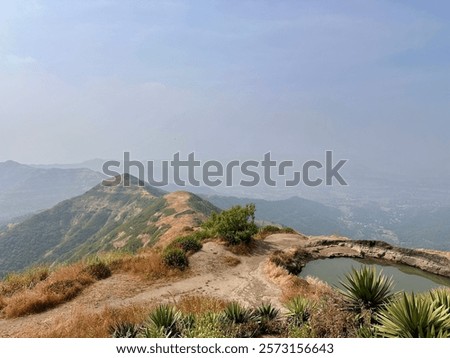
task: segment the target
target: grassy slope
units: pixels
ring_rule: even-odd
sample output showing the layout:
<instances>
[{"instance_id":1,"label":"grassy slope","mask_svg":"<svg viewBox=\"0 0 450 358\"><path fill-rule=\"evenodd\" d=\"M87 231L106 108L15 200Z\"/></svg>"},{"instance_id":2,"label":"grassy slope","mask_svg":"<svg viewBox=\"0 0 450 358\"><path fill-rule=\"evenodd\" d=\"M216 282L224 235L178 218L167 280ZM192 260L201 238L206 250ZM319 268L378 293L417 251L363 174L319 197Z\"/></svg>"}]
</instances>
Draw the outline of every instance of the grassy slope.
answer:
<instances>
[{"instance_id":1,"label":"grassy slope","mask_svg":"<svg viewBox=\"0 0 450 358\"><path fill-rule=\"evenodd\" d=\"M187 214L195 218L193 225L201 224L198 213L208 216L212 212L218 210L213 205L192 194L183 211L178 212L172 208L164 196L165 193L149 186L138 186L136 179L130 187L98 185L83 195L63 202L53 208L33 216L10 229L0 232L0 277L11 271L18 271L33 265L72 262L99 252L114 250L119 246L122 251L135 252L145 244L151 247L171 226L169 221L161 219L172 215L174 221Z\"/></svg>"},{"instance_id":2,"label":"grassy slope","mask_svg":"<svg viewBox=\"0 0 450 358\"><path fill-rule=\"evenodd\" d=\"M153 194L163 195L156 192L151 193L148 188L135 186L127 188L123 187L106 187L98 185L86 193L76 198L64 201L53 208L33 216L12 228L0 234L0 277L8 271L19 270L31 265L41 263L52 263L78 259L84 255L110 248L110 243L114 237L109 234L129 220L133 219L142 213L150 215L149 211L162 209L166 204L164 199ZM139 221L144 222L144 217Z\"/></svg>"}]
</instances>

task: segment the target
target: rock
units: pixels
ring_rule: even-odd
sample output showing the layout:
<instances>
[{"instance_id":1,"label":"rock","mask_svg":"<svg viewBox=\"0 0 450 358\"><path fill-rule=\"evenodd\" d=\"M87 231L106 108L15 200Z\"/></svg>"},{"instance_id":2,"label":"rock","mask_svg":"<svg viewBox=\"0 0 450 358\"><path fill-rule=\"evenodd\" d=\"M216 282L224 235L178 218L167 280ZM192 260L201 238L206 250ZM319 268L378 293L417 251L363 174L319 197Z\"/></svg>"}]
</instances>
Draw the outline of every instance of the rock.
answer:
<instances>
[{"instance_id":1,"label":"rock","mask_svg":"<svg viewBox=\"0 0 450 358\"><path fill-rule=\"evenodd\" d=\"M402 248L393 246L385 242L373 240L353 240L320 237L305 243L303 247L289 252L285 251L277 252L276 258L273 262L285 268L290 272L294 274L298 274L306 263L314 259L340 257L381 259L387 262L397 264L403 264L417 268L430 273L436 274L450 278L450 262L448 253L441 252Z\"/></svg>"}]
</instances>

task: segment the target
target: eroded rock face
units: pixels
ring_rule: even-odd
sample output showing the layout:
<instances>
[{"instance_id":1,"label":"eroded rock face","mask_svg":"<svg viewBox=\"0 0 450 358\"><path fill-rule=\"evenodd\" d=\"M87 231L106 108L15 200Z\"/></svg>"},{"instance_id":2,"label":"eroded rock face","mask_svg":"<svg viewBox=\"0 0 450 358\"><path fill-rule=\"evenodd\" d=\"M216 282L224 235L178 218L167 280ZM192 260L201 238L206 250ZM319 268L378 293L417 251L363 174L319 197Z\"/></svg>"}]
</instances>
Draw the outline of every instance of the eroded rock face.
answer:
<instances>
[{"instance_id":1,"label":"eroded rock face","mask_svg":"<svg viewBox=\"0 0 450 358\"><path fill-rule=\"evenodd\" d=\"M298 247L292 249L274 253L271 258L273 262L286 269L293 274L298 274L306 263L312 260L326 258L346 257L351 258L368 258L385 260L390 263L402 264L418 268L424 271L440 275L446 277L450 277L450 261L448 253L436 251L430 251L415 249L399 248L382 241L366 240L350 240L345 238L329 237L326 238L320 237L311 239L301 243Z\"/></svg>"}]
</instances>

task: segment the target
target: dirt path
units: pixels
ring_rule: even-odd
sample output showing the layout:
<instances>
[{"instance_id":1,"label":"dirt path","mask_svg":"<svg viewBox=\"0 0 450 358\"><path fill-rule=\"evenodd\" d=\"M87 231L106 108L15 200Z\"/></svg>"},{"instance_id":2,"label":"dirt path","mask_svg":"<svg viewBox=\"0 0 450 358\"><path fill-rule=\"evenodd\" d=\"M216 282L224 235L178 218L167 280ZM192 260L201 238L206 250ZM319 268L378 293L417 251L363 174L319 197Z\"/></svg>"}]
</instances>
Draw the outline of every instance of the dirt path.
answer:
<instances>
[{"instance_id":1,"label":"dirt path","mask_svg":"<svg viewBox=\"0 0 450 358\"><path fill-rule=\"evenodd\" d=\"M298 246L307 240L305 236L290 234L277 234L269 237L259 242L254 252L249 256L237 256L226 250L224 246L214 242L206 243L201 251L193 255L190 259L190 273L187 278L174 282L150 284L144 282L135 276L120 274L99 282L86 289L82 294L73 300L54 309L40 314L8 320L0 319L0 337L11 337L24 335L28 332L35 332L50 326L62 317L70 317L71 313L81 309L87 312L97 312L107 307L121 307L133 304L150 304L174 301L184 295L207 295L228 300L237 300L245 304L252 305L267 301L279 306L280 289L265 276L264 269L269 254L275 250ZM239 259L240 263L236 265Z\"/></svg>"}]
</instances>

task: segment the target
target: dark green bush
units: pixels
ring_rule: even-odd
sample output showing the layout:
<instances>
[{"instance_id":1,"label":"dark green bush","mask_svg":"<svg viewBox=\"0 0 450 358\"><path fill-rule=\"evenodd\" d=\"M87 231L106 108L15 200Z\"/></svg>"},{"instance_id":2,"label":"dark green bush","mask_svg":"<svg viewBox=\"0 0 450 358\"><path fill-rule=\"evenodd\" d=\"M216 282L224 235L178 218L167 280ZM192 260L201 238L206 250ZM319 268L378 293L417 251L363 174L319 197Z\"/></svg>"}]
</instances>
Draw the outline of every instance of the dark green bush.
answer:
<instances>
[{"instance_id":1,"label":"dark green bush","mask_svg":"<svg viewBox=\"0 0 450 358\"><path fill-rule=\"evenodd\" d=\"M190 235L188 236L180 237L174 240L169 246L172 248L178 248L182 250L186 253L190 252L192 253L201 250L202 246L202 245L199 239L197 239L194 235Z\"/></svg>"},{"instance_id":2,"label":"dark green bush","mask_svg":"<svg viewBox=\"0 0 450 358\"><path fill-rule=\"evenodd\" d=\"M219 214L213 213L210 219L204 223L203 228L212 234L212 235L220 237L227 241L228 244L235 245L242 243L249 243L254 235L259 231L255 223L255 204L249 204L244 207L240 206L233 206L231 209L223 211Z\"/></svg>"},{"instance_id":3,"label":"dark green bush","mask_svg":"<svg viewBox=\"0 0 450 358\"><path fill-rule=\"evenodd\" d=\"M185 269L188 265L188 259L185 252L181 249L180 248L176 248L168 247L163 253L162 257L163 261L167 266L177 268L181 270Z\"/></svg>"},{"instance_id":4,"label":"dark green bush","mask_svg":"<svg viewBox=\"0 0 450 358\"><path fill-rule=\"evenodd\" d=\"M100 280L105 279L111 276L112 274L111 270L108 266L108 265L101 261L97 261L86 266L86 267L83 271L85 272L97 280Z\"/></svg>"}]
</instances>

